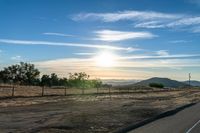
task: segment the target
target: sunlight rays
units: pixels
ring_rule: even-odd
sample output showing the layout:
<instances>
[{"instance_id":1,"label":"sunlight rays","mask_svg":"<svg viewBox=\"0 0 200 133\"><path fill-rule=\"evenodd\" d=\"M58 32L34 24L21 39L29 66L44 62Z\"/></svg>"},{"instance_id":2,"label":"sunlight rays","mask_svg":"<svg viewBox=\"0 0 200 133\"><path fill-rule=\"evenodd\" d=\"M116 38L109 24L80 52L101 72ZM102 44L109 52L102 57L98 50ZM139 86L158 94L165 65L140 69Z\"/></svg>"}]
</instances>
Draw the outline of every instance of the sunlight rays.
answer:
<instances>
[{"instance_id":1,"label":"sunlight rays","mask_svg":"<svg viewBox=\"0 0 200 133\"><path fill-rule=\"evenodd\" d=\"M109 51L103 51L99 53L98 52L97 56L96 56L93 58L96 64L96 66L101 67L115 67L117 64L117 55L116 55L113 53Z\"/></svg>"}]
</instances>

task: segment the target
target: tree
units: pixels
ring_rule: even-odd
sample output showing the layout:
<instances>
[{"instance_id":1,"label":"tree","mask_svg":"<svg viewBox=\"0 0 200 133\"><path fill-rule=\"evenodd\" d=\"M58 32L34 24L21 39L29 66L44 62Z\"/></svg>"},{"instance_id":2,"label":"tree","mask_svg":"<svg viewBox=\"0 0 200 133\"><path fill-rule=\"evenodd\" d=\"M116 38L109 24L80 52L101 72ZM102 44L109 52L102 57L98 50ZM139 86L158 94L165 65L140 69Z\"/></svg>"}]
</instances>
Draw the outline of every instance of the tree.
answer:
<instances>
[{"instance_id":1,"label":"tree","mask_svg":"<svg viewBox=\"0 0 200 133\"><path fill-rule=\"evenodd\" d=\"M31 85L35 85L37 80L38 80L40 74L39 70L35 68L34 64L30 64L22 62L21 62L19 67L21 75L20 75L24 80L24 84Z\"/></svg>"},{"instance_id":2,"label":"tree","mask_svg":"<svg viewBox=\"0 0 200 133\"><path fill-rule=\"evenodd\" d=\"M68 86L68 82L67 78L58 78L58 76L54 73L53 72L50 76L48 75L43 75L41 78L41 85L44 86L50 86L48 87L55 86Z\"/></svg>"},{"instance_id":3,"label":"tree","mask_svg":"<svg viewBox=\"0 0 200 133\"><path fill-rule=\"evenodd\" d=\"M79 72L81 73L73 73L75 74L69 73L69 79L74 80L85 80L89 79L90 76L88 75L84 72Z\"/></svg>"},{"instance_id":4,"label":"tree","mask_svg":"<svg viewBox=\"0 0 200 133\"><path fill-rule=\"evenodd\" d=\"M97 89L97 93L99 93L99 89L103 84L101 80L99 79L94 79L96 80L92 80L92 87L96 88Z\"/></svg>"},{"instance_id":5,"label":"tree","mask_svg":"<svg viewBox=\"0 0 200 133\"><path fill-rule=\"evenodd\" d=\"M164 85L160 83L150 83L149 86L151 87L160 88L164 88Z\"/></svg>"},{"instance_id":6,"label":"tree","mask_svg":"<svg viewBox=\"0 0 200 133\"><path fill-rule=\"evenodd\" d=\"M73 73L75 74L69 73L69 81L68 79L69 86L74 87L81 88L85 88L86 82L86 80L90 79L89 78L89 74L88 76L85 72L82 72L78 73Z\"/></svg>"},{"instance_id":7,"label":"tree","mask_svg":"<svg viewBox=\"0 0 200 133\"><path fill-rule=\"evenodd\" d=\"M67 78L60 78L59 81L59 85L62 86L68 86L68 82Z\"/></svg>"},{"instance_id":8,"label":"tree","mask_svg":"<svg viewBox=\"0 0 200 133\"><path fill-rule=\"evenodd\" d=\"M3 83L7 83L8 79L6 75L5 71L1 70L3 71L0 71L0 82Z\"/></svg>"},{"instance_id":9,"label":"tree","mask_svg":"<svg viewBox=\"0 0 200 133\"><path fill-rule=\"evenodd\" d=\"M23 85L33 85L50 86L48 87L55 86L64 86L80 88L84 91L85 88L98 88L103 85L102 84L101 80L98 79L90 80L89 79L90 76L88 75L84 72L69 74L69 79L65 78L60 78L54 73L53 73L50 75L42 75L41 79L39 78L40 72L37 68L35 68L34 64L33 64L21 62L18 64L12 65L4 68L4 69L0 71L0 83L13 83Z\"/></svg>"},{"instance_id":10,"label":"tree","mask_svg":"<svg viewBox=\"0 0 200 133\"><path fill-rule=\"evenodd\" d=\"M12 83L10 82L14 83L26 85L36 85L38 82L39 78L39 74L40 74L39 70L35 68L34 64L24 63L25 62L20 62L20 64L12 65L5 68L0 72L1 74L1 81L2 79L4 83Z\"/></svg>"},{"instance_id":11,"label":"tree","mask_svg":"<svg viewBox=\"0 0 200 133\"><path fill-rule=\"evenodd\" d=\"M59 84L59 80L58 76L54 73L52 73L50 78L51 84L51 86L58 86Z\"/></svg>"},{"instance_id":12,"label":"tree","mask_svg":"<svg viewBox=\"0 0 200 133\"><path fill-rule=\"evenodd\" d=\"M41 82L39 83L43 86L51 86L50 76L48 75L44 75L41 77Z\"/></svg>"}]
</instances>

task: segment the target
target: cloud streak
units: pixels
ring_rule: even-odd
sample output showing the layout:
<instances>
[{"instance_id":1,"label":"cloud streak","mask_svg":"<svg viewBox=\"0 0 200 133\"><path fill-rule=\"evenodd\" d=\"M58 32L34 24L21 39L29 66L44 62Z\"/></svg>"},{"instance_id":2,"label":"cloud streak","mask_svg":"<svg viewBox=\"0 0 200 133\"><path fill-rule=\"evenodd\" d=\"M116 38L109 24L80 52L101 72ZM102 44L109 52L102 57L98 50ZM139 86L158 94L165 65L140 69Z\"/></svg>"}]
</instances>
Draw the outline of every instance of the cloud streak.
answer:
<instances>
[{"instance_id":1,"label":"cloud streak","mask_svg":"<svg viewBox=\"0 0 200 133\"><path fill-rule=\"evenodd\" d=\"M79 58L67 58L52 60L42 61L38 62L34 62L34 64L41 69L46 73L56 72L57 73L62 76L66 76L69 72L81 72L83 71L89 74L93 77L104 78L124 78L122 79L129 78L134 78L135 74L137 75L137 78L148 74L148 70L146 73L146 69L155 68L175 69L179 68L194 67L200 67L199 61L200 61L199 59L176 59L178 58L170 59L166 59L160 58L157 60L149 60L145 56L146 60L130 60L128 59L124 60L122 59L118 60L118 62L115 67L111 68L104 68L96 66L94 58L85 58L87 59ZM136 71L137 68L144 70L140 72ZM175 57L184 57L182 56L178 55L176 56L172 56ZM156 76L152 72L150 76ZM144 57L138 57L141 59Z\"/></svg>"},{"instance_id":2,"label":"cloud streak","mask_svg":"<svg viewBox=\"0 0 200 133\"><path fill-rule=\"evenodd\" d=\"M200 54L184 54L170 55L166 53L160 53L160 55L155 55L157 56L151 55L134 55L126 57L122 57L119 59L179 59L194 58L200 58Z\"/></svg>"},{"instance_id":3,"label":"cloud streak","mask_svg":"<svg viewBox=\"0 0 200 133\"><path fill-rule=\"evenodd\" d=\"M159 55L131 55L127 57L125 56L117 56L117 57L116 61L118 62L115 67L133 67L131 68L138 67L162 67L168 67L179 66L183 67L192 66L200 66L200 64L195 60L199 60L200 58L200 54L182 54L170 55L168 52L167 54L159 53ZM87 68L92 67L98 68L97 64L96 63L97 60L91 56L92 57L86 58L67 58L51 60L36 62L36 64L39 64L45 67L49 67L52 64L57 66L58 65L63 65L64 68L70 65L72 65L72 69L75 67L83 68ZM190 64L191 61L197 63ZM156 60L150 60L152 59L158 59ZM136 60L131 60L133 59L138 59Z\"/></svg>"},{"instance_id":4,"label":"cloud streak","mask_svg":"<svg viewBox=\"0 0 200 133\"><path fill-rule=\"evenodd\" d=\"M182 26L196 25L200 24L200 17L186 17L182 19L180 19L178 20L170 23L165 26L169 27Z\"/></svg>"},{"instance_id":5,"label":"cloud streak","mask_svg":"<svg viewBox=\"0 0 200 133\"><path fill-rule=\"evenodd\" d=\"M139 28L146 28L150 29L159 28L164 28L167 26L162 22L164 21L160 21L156 20L157 21L153 21L141 22L136 22L138 23L134 24L134 27Z\"/></svg>"},{"instance_id":6,"label":"cloud streak","mask_svg":"<svg viewBox=\"0 0 200 133\"><path fill-rule=\"evenodd\" d=\"M183 17L181 18L169 20L160 20L158 19L154 21L145 21L139 22L134 25L134 27L139 28L175 28L179 29L177 28L182 28L184 27L190 30L191 27L195 28L195 27L200 25L200 17L198 16L183 15Z\"/></svg>"},{"instance_id":7,"label":"cloud streak","mask_svg":"<svg viewBox=\"0 0 200 133\"><path fill-rule=\"evenodd\" d=\"M16 56L11 57L11 60L19 61L23 59L22 58L20 55L16 55Z\"/></svg>"},{"instance_id":8,"label":"cloud streak","mask_svg":"<svg viewBox=\"0 0 200 133\"><path fill-rule=\"evenodd\" d=\"M70 58L66 58L64 59L50 60L38 62L34 62L35 65L41 70L43 70L43 73L48 74L52 73L53 72L57 73L60 76L67 76L69 72L73 73L74 72L85 72L90 75L91 75L91 78L96 78L107 79L105 78L111 79L115 79L117 78L122 79L120 78L126 79L133 78L133 75L131 75L129 70L123 70L119 68L99 68L89 59ZM132 70L130 71L136 74L137 74L137 78L142 77L146 73L145 71L141 71L139 72L136 70Z\"/></svg>"},{"instance_id":9,"label":"cloud streak","mask_svg":"<svg viewBox=\"0 0 200 133\"><path fill-rule=\"evenodd\" d=\"M93 32L96 34L96 38L94 38L94 40L98 40L112 42L127 40L134 39L147 39L157 37L157 36L149 32L137 32L123 31L107 30L101 30Z\"/></svg>"},{"instance_id":10,"label":"cloud streak","mask_svg":"<svg viewBox=\"0 0 200 133\"><path fill-rule=\"evenodd\" d=\"M51 32L42 33L45 35L57 36L68 37L73 37L73 35L60 33Z\"/></svg>"},{"instance_id":11,"label":"cloud streak","mask_svg":"<svg viewBox=\"0 0 200 133\"><path fill-rule=\"evenodd\" d=\"M72 53L75 55L84 55L88 56L91 55L95 55L97 53Z\"/></svg>"},{"instance_id":12,"label":"cloud streak","mask_svg":"<svg viewBox=\"0 0 200 133\"><path fill-rule=\"evenodd\" d=\"M100 20L104 22L114 22L123 20L136 21L136 20L141 21L147 20L164 19L176 19L181 17L183 15L175 14L170 14L157 12L151 11L137 11L131 10L133 11L122 11L110 13L83 13L77 14L72 17L72 19L76 21L85 20Z\"/></svg>"},{"instance_id":13,"label":"cloud streak","mask_svg":"<svg viewBox=\"0 0 200 133\"><path fill-rule=\"evenodd\" d=\"M41 41L34 41L24 40L20 40L4 39L0 39L0 42L3 43L9 44L22 45L42 45L57 46L61 46L76 47L92 48L103 49L118 50L128 51L132 51L139 50L139 49L131 47L124 47L114 46L108 45L92 44L87 44L73 43L57 42Z\"/></svg>"},{"instance_id":14,"label":"cloud streak","mask_svg":"<svg viewBox=\"0 0 200 133\"><path fill-rule=\"evenodd\" d=\"M182 40L171 40L173 41L169 41L169 43L177 44L178 43L188 43L192 41Z\"/></svg>"},{"instance_id":15,"label":"cloud streak","mask_svg":"<svg viewBox=\"0 0 200 133\"><path fill-rule=\"evenodd\" d=\"M161 28L178 28L176 29L183 28L187 28L191 33L191 29L193 29L192 32L195 33L199 33L199 30L195 30L195 28L200 26L200 16L196 15L185 14L167 13L158 12L152 11L139 11L132 10L128 11L109 12L103 13L80 13L73 16L72 19L75 21L91 21L91 20L95 21L110 22L126 21L130 21L135 28L146 28L150 29Z\"/></svg>"},{"instance_id":16,"label":"cloud streak","mask_svg":"<svg viewBox=\"0 0 200 133\"><path fill-rule=\"evenodd\" d=\"M156 51L156 54L160 56L168 56L169 54L167 50L158 50L160 51Z\"/></svg>"}]
</instances>

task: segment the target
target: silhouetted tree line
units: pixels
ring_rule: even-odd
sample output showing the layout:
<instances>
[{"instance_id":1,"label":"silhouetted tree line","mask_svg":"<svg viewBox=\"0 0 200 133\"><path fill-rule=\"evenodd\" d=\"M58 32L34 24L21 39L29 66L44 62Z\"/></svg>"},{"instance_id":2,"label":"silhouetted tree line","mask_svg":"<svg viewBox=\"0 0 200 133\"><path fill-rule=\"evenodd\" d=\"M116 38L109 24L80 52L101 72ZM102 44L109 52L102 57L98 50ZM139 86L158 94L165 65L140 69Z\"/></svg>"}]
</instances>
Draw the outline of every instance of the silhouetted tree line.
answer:
<instances>
[{"instance_id":1,"label":"silhouetted tree line","mask_svg":"<svg viewBox=\"0 0 200 133\"><path fill-rule=\"evenodd\" d=\"M89 75L88 75L84 72L69 74L69 78L60 78L54 73L53 73L49 75L42 75L41 79L40 76L40 71L36 68L35 68L34 64L20 62L20 64L13 65L6 67L2 70L0 72L0 83L4 83L9 84L14 83L12 84L26 85L30 85L47 86L51 87L52 86L64 86L68 87L85 88L101 87L102 85L102 83L100 79L89 80Z\"/></svg>"},{"instance_id":2,"label":"silhouetted tree line","mask_svg":"<svg viewBox=\"0 0 200 133\"><path fill-rule=\"evenodd\" d=\"M38 69L37 70L33 64L30 64L22 62L19 64L13 65L6 67L2 70L0 72L0 82L5 83L9 83L28 85L35 85L39 83L40 81L39 77L40 73Z\"/></svg>"}]
</instances>

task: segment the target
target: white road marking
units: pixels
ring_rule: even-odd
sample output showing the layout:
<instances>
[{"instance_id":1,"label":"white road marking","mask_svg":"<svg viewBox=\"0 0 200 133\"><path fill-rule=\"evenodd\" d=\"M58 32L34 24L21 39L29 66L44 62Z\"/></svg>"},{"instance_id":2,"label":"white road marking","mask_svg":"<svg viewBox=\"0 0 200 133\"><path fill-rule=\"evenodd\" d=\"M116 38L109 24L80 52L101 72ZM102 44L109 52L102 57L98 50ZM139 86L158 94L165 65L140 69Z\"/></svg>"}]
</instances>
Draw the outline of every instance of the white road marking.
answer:
<instances>
[{"instance_id":1,"label":"white road marking","mask_svg":"<svg viewBox=\"0 0 200 133\"><path fill-rule=\"evenodd\" d=\"M200 120L198 120L186 133L190 133L194 127L195 128L200 122Z\"/></svg>"}]
</instances>

